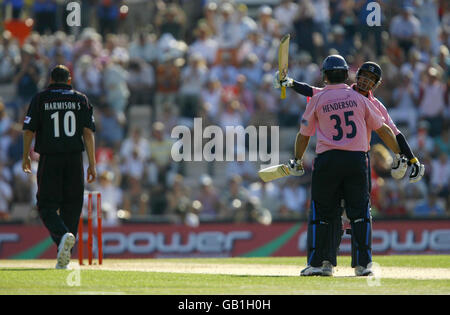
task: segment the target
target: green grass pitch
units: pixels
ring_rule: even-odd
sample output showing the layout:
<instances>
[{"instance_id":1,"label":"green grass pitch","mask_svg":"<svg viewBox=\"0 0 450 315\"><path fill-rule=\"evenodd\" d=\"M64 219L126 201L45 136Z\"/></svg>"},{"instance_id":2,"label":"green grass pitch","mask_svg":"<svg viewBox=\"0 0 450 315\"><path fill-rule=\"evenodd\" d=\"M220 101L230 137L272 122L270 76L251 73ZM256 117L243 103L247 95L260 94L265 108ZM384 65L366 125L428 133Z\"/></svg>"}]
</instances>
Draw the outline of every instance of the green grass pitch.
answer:
<instances>
[{"instance_id":1,"label":"green grass pitch","mask_svg":"<svg viewBox=\"0 0 450 315\"><path fill-rule=\"evenodd\" d=\"M349 257L339 257L337 271L335 277L302 277L298 276L305 263L305 257L231 258L178 259L105 260L103 266L85 266L68 270L54 270L54 260L0 260L0 295L19 294L138 294L161 295L288 295L323 294L450 294L450 255L422 256L375 256L373 261L378 264L381 271L380 276L371 278L355 277L352 273ZM78 266L74 259L71 265ZM272 274L279 269L280 274Z\"/></svg>"}]
</instances>

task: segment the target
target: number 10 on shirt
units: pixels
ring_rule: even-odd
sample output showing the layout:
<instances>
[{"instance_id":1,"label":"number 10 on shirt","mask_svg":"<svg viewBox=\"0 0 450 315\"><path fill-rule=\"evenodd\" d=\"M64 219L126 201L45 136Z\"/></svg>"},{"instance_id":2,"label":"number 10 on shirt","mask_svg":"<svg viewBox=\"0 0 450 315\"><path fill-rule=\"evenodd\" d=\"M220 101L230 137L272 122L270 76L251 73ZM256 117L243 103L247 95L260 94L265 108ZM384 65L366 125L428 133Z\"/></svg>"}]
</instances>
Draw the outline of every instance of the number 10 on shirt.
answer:
<instances>
[{"instance_id":1,"label":"number 10 on shirt","mask_svg":"<svg viewBox=\"0 0 450 315\"><path fill-rule=\"evenodd\" d=\"M71 137L75 135L76 131L76 118L74 112L70 111L68 111L64 114L63 121L63 128L64 132L67 137ZM55 112L50 116L54 123L54 137L56 138L60 137L59 112Z\"/></svg>"}]
</instances>

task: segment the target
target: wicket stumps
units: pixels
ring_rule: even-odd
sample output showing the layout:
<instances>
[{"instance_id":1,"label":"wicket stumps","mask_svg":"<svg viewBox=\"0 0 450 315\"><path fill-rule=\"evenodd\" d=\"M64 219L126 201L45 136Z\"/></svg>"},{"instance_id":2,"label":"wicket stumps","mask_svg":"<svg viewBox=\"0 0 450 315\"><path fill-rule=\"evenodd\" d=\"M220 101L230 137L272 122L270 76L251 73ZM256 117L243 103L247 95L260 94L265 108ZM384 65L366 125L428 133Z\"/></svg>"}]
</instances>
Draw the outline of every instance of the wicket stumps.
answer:
<instances>
[{"instance_id":1,"label":"wicket stumps","mask_svg":"<svg viewBox=\"0 0 450 315\"><path fill-rule=\"evenodd\" d=\"M101 193L94 191L90 192L88 191L84 193L88 195L88 237L87 241L88 255L88 261L89 265L92 265L93 259L93 195L96 195L96 203L97 212L96 210L97 224L97 240L98 260L98 264L101 265L103 260L102 241L102 220ZM78 230L78 254L79 264L83 266L83 219L81 216L80 218Z\"/></svg>"}]
</instances>

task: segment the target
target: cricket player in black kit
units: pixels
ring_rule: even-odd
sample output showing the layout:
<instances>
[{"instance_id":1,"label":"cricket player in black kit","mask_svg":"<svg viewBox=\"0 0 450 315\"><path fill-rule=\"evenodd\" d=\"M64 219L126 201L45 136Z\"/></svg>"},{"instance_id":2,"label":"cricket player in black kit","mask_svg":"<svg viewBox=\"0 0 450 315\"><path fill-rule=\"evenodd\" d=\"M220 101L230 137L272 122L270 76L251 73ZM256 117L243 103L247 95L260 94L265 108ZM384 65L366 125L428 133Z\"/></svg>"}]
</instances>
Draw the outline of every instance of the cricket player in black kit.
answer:
<instances>
[{"instance_id":1,"label":"cricket player in black kit","mask_svg":"<svg viewBox=\"0 0 450 315\"><path fill-rule=\"evenodd\" d=\"M56 269L67 269L71 255L71 250L74 244L83 203L84 191L84 174L82 153L86 147L89 163L87 171L87 179L89 183L94 181L96 177L96 171L93 109L85 95L73 89L69 70L64 65L59 65L52 69L50 83L47 89L35 95L31 101L23 124L24 138L23 158L22 167L24 172L31 173L29 152L33 138L35 138L35 145L34 149L40 156L37 177L38 188L37 195L37 204L40 217L58 248Z\"/></svg>"}]
</instances>

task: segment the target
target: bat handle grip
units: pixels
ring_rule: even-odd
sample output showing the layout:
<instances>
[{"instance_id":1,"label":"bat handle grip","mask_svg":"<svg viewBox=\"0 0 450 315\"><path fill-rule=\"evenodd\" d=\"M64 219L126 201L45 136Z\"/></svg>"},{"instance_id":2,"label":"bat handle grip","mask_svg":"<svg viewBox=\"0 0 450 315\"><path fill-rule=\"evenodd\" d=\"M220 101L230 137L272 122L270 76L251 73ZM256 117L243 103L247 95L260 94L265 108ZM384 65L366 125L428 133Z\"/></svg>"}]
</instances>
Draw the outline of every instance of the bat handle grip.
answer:
<instances>
[{"instance_id":1,"label":"bat handle grip","mask_svg":"<svg viewBox=\"0 0 450 315\"><path fill-rule=\"evenodd\" d=\"M281 99L285 99L286 97L286 87L281 87L281 93L280 97Z\"/></svg>"}]
</instances>

